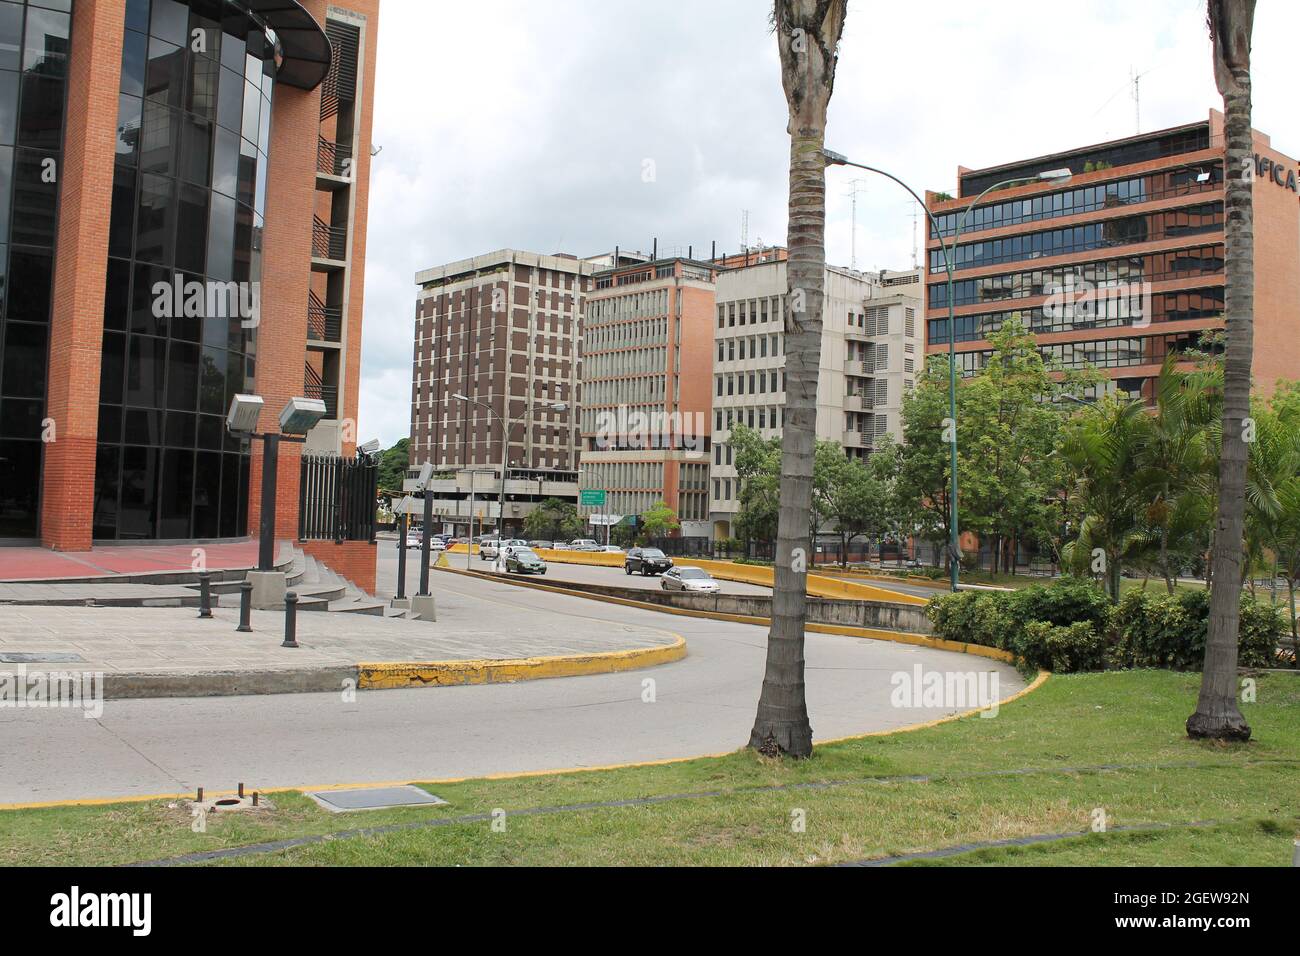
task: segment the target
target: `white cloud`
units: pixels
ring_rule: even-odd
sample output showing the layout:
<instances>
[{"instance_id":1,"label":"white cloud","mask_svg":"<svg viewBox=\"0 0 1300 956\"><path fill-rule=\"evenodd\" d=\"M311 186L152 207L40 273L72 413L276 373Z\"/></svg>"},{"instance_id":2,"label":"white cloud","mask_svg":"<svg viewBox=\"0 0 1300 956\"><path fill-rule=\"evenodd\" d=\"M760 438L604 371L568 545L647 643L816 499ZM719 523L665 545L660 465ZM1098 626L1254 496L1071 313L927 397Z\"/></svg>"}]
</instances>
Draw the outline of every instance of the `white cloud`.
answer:
<instances>
[{"instance_id":1,"label":"white cloud","mask_svg":"<svg viewBox=\"0 0 1300 956\"><path fill-rule=\"evenodd\" d=\"M477 0L472 5L388 0L381 11L374 141L384 149L372 164L360 431L389 443L407 435L416 270L503 247L590 254L620 246L648 250L655 236L663 249L734 251L739 246L741 210L749 209L750 241L783 242L788 143L775 45L761 0L716 0L691 4L593 3L589 0ZM1213 85L1203 0L1098 0L1089 4L1051 0L1006 0L980 5L954 0L897 5L851 0L830 116L829 146L891 171L917 189L954 190L957 166L981 167L1133 134L1135 117L1127 86L1130 68L1139 71L1143 131L1199 119L1221 104ZM1300 71L1291 52L1290 4L1260 4L1255 31L1255 123L1286 153L1300 149L1291 99ZM898 186L873 176L858 197L857 261L860 268L906 267L913 251L911 202ZM828 257L847 265L850 255L849 171L828 172ZM655 182L642 182L644 160L655 161Z\"/></svg>"}]
</instances>

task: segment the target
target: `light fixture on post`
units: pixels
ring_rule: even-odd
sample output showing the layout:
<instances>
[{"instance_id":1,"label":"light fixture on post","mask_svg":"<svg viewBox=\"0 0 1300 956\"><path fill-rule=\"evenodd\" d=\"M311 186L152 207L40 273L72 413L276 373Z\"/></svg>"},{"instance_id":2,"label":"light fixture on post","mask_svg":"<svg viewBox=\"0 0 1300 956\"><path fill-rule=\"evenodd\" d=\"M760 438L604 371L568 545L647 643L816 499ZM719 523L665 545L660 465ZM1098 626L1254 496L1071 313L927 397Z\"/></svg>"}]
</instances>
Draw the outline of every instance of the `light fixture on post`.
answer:
<instances>
[{"instance_id":1,"label":"light fixture on post","mask_svg":"<svg viewBox=\"0 0 1300 956\"><path fill-rule=\"evenodd\" d=\"M277 606L283 602L285 590L285 575L274 568L275 532L279 447L281 442L305 443L305 436L327 413L322 400L295 397L289 400L279 417L280 432L257 433L256 428L265 402L259 395L238 394L233 397L227 416L227 427L231 434L238 437L263 440L263 454L260 511L258 568L247 577L254 586L252 601L253 607L264 608Z\"/></svg>"},{"instance_id":2,"label":"light fixture on post","mask_svg":"<svg viewBox=\"0 0 1300 956\"><path fill-rule=\"evenodd\" d=\"M958 450L957 437L954 274L956 270L955 252L967 219L982 199L992 191L1010 186L1036 182L1061 183L1069 180L1074 173L1065 167L1042 171L1031 176L1014 178L996 182L977 195L961 214L948 242L944 242L944 232L934 214L917 193L899 178L881 169L851 161L843 154L827 149L822 150L827 165L851 166L884 176L903 187L924 210L942 250L947 280L949 383L949 425L951 429L950 455L949 562L951 591L958 590L961 552L958 518Z\"/></svg>"},{"instance_id":3,"label":"light fixture on post","mask_svg":"<svg viewBox=\"0 0 1300 956\"><path fill-rule=\"evenodd\" d=\"M432 499L429 486L433 473L433 465L431 461L427 461L422 464L418 477L416 490L422 493L422 530L420 590L416 596L417 600L427 599L429 605L428 610L432 613L432 597L429 590L430 559L431 553Z\"/></svg>"}]
</instances>

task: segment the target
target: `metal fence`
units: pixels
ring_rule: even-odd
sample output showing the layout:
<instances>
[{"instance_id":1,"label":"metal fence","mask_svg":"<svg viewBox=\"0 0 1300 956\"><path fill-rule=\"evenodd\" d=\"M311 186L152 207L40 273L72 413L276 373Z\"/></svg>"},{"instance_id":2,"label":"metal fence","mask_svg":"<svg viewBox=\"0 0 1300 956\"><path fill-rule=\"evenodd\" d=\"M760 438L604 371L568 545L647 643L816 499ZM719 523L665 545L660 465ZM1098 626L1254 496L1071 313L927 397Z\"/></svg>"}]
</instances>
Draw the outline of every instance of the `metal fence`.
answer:
<instances>
[{"instance_id":1,"label":"metal fence","mask_svg":"<svg viewBox=\"0 0 1300 956\"><path fill-rule=\"evenodd\" d=\"M375 541L378 465L369 459L352 459L330 456L303 456L300 468L299 540Z\"/></svg>"}]
</instances>

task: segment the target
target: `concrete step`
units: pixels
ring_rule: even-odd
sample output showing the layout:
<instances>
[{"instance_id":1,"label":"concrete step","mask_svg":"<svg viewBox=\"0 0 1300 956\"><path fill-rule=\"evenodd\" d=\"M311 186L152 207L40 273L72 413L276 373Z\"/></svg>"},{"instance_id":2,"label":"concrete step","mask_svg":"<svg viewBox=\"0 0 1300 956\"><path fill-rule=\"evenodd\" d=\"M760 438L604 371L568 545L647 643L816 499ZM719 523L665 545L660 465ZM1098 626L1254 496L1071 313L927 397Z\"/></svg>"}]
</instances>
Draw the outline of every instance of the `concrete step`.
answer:
<instances>
[{"instance_id":1,"label":"concrete step","mask_svg":"<svg viewBox=\"0 0 1300 956\"><path fill-rule=\"evenodd\" d=\"M345 598L330 602L329 610L332 612L362 614L373 616L385 616L386 607L382 602L358 600L351 598Z\"/></svg>"}]
</instances>

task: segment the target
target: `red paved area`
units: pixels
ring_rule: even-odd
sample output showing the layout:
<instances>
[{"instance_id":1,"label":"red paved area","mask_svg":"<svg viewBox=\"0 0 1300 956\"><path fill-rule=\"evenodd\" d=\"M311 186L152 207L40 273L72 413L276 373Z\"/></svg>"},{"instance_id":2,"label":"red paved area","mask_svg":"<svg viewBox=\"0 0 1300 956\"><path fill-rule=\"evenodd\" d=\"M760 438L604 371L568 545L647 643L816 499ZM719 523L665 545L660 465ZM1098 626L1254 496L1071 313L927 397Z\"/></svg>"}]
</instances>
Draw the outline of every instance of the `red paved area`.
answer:
<instances>
[{"instance_id":1,"label":"red paved area","mask_svg":"<svg viewBox=\"0 0 1300 956\"><path fill-rule=\"evenodd\" d=\"M194 550L201 547L205 554L207 568L214 570L256 567L258 546L256 541L245 542L202 545L151 545L98 547L86 552L57 552L39 547L0 547L0 581L40 580L66 578L76 578L192 569L195 561Z\"/></svg>"}]
</instances>

